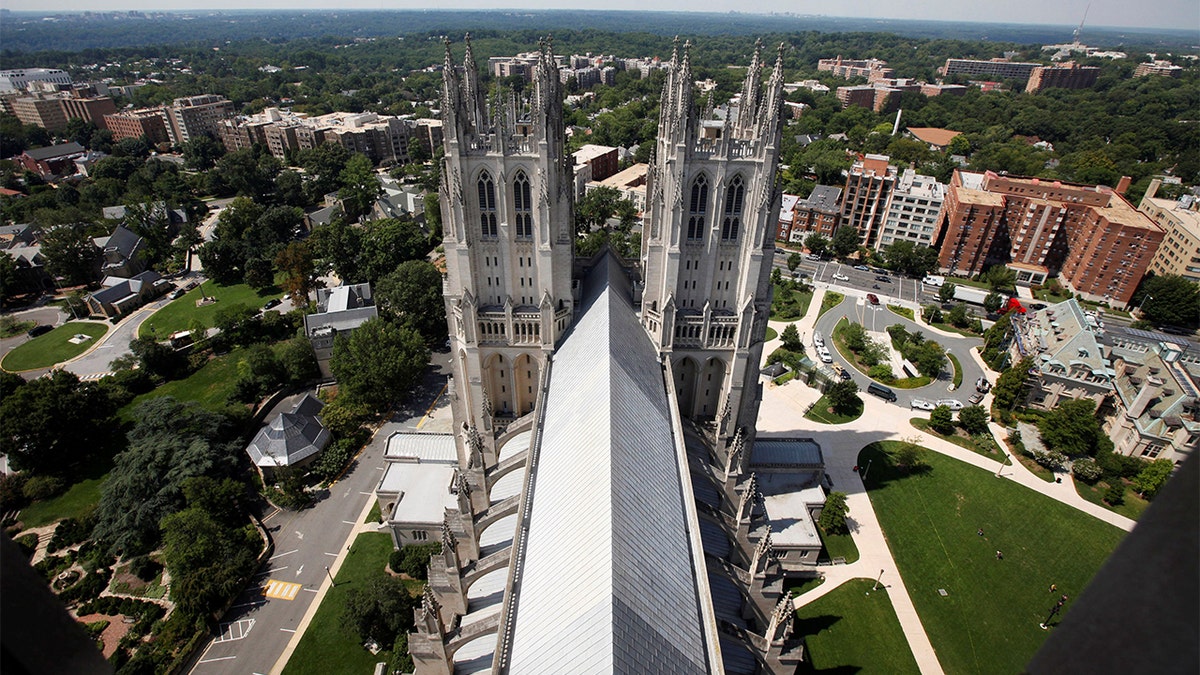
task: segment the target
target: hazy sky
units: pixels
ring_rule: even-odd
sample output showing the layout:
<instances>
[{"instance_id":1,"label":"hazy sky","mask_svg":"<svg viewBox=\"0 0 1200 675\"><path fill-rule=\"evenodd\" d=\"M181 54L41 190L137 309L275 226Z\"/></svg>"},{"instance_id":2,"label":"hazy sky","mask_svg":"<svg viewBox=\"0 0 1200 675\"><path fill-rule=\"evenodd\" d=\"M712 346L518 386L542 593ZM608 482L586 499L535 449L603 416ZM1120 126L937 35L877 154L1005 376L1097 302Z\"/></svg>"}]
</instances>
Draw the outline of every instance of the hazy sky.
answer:
<instances>
[{"instance_id":1,"label":"hazy sky","mask_svg":"<svg viewBox=\"0 0 1200 675\"><path fill-rule=\"evenodd\" d=\"M1098 26L1134 27L1164 27L1196 30L1200 35L1200 3L1196 0L1155 0L1147 2L1131 2L1127 0L928 0L901 2L894 0L862 0L834 5L826 0L760 0L751 4L741 0L582 0L451 0L445 3L434 0L0 0L0 7L16 10L65 11L132 9L156 10L227 9L461 9L465 8L592 9L695 11L725 12L742 11L758 13L785 12L831 16L1043 24L1077 26L1087 8L1087 24Z\"/></svg>"}]
</instances>

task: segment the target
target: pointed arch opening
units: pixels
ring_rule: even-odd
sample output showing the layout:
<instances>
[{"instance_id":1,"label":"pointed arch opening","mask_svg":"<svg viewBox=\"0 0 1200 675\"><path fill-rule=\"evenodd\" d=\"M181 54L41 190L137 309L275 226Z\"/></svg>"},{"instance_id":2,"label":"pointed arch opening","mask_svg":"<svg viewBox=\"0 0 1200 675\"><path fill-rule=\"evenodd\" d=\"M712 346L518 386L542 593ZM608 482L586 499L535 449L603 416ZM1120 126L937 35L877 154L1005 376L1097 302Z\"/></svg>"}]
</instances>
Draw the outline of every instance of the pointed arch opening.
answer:
<instances>
[{"instance_id":1,"label":"pointed arch opening","mask_svg":"<svg viewBox=\"0 0 1200 675\"><path fill-rule=\"evenodd\" d=\"M703 241L706 221L709 188L707 177L701 174L694 179L691 186L688 207L687 232L687 241L693 243L699 243Z\"/></svg>"},{"instance_id":2,"label":"pointed arch opening","mask_svg":"<svg viewBox=\"0 0 1200 675\"><path fill-rule=\"evenodd\" d=\"M531 239L533 234L532 221L532 212L531 183L525 171L518 171L513 181L513 207L515 226L515 236L519 239Z\"/></svg>"},{"instance_id":3,"label":"pointed arch opening","mask_svg":"<svg viewBox=\"0 0 1200 675\"><path fill-rule=\"evenodd\" d=\"M740 230L744 199L744 183L740 175L734 177L727 189L725 197L721 234L722 241L731 242L737 240Z\"/></svg>"},{"instance_id":4,"label":"pointed arch opening","mask_svg":"<svg viewBox=\"0 0 1200 675\"><path fill-rule=\"evenodd\" d=\"M480 221L480 233L483 238L496 238L498 234L495 184L490 174L485 170L480 175L477 181L479 215Z\"/></svg>"}]
</instances>

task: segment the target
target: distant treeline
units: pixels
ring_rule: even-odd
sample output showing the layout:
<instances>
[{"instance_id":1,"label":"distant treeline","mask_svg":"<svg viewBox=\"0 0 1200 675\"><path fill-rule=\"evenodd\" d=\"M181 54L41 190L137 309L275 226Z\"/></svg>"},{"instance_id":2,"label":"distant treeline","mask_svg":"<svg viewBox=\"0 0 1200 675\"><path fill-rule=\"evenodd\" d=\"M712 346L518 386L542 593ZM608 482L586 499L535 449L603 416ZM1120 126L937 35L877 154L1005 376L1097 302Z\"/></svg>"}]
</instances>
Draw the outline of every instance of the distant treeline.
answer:
<instances>
[{"instance_id":1,"label":"distant treeline","mask_svg":"<svg viewBox=\"0 0 1200 675\"><path fill-rule=\"evenodd\" d=\"M794 16L757 14L547 10L539 11L322 11L206 11L170 13L104 12L48 14L4 11L0 24L0 55L6 68L26 66L18 54L51 50L73 51L166 44L214 47L229 42L258 39L272 42L332 36L346 39L488 30L508 31L535 28L540 32L557 32L585 26L601 31L625 32L633 29L659 35L743 35L815 31L825 33L888 32L911 38L978 40L1032 44L1069 42L1073 27ZM1145 29L1086 27L1085 40L1089 45L1163 51L1196 45L1196 30Z\"/></svg>"}]
</instances>

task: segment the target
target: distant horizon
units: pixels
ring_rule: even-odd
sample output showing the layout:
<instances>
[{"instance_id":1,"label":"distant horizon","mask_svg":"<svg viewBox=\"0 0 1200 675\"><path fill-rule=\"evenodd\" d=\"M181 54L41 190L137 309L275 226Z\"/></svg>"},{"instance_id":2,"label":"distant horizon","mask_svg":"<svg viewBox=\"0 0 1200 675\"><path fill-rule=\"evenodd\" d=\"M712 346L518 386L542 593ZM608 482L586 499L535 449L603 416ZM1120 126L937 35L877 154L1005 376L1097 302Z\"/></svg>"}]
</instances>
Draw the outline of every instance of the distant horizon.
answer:
<instances>
[{"instance_id":1,"label":"distant horizon","mask_svg":"<svg viewBox=\"0 0 1200 675\"><path fill-rule=\"evenodd\" d=\"M774 16L884 22L890 21L1075 28L1083 20L1083 42L1089 29L1148 31L1155 30L1194 34L1200 44L1200 4L1190 0L1164 0L1142 8L1135 14L1125 11L1128 6L1121 2L1117 15L1110 12L1118 4L1109 0L1069 0L1049 6L1039 0L1012 0L1001 7L989 4L986 9L1003 9L1003 16L983 14L984 8L966 8L957 0L928 0L917 7L866 0L864 10L876 6L881 12L838 15L806 10L806 5L818 5L811 0L784 2L768 0L759 4L757 11L731 10L729 0L670 0L650 9L632 0L608 0L601 6L594 0L585 0L582 6L567 7L553 6L563 0L533 0L530 6L506 7L493 0L462 0L460 6L422 6L415 0L393 0L383 7L383 0L348 0L337 6L325 5L331 0L256 0L249 4L232 0L201 0L200 6L182 6L195 0L62 0L49 7L34 0L8 0L1 9L14 13L39 15L128 12L179 14L224 13L372 12L587 12L674 13L767 17ZM1147 23L1137 25L1114 22L1115 17L1141 19ZM1041 21L1021 21L1020 16L1041 16ZM912 10L920 14L896 15L896 10Z\"/></svg>"}]
</instances>

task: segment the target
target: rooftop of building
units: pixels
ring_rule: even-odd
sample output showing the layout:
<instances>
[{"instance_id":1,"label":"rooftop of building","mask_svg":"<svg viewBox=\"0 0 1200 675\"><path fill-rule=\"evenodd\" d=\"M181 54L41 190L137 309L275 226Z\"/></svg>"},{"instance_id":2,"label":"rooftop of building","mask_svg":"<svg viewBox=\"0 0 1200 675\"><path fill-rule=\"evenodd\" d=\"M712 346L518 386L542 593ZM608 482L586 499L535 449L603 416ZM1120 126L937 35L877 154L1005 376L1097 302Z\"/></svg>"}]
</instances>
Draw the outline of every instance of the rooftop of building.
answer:
<instances>
[{"instance_id":1,"label":"rooftop of building","mask_svg":"<svg viewBox=\"0 0 1200 675\"><path fill-rule=\"evenodd\" d=\"M898 180L892 192L897 196L907 195L913 197L922 198L939 201L945 197L946 186L938 182L934 177L918 174L912 169L905 169Z\"/></svg>"},{"instance_id":2,"label":"rooftop of building","mask_svg":"<svg viewBox=\"0 0 1200 675\"><path fill-rule=\"evenodd\" d=\"M933 145L941 147L948 146L953 139L964 132L940 128L912 127L908 127L906 131L920 141Z\"/></svg>"},{"instance_id":3,"label":"rooftop of building","mask_svg":"<svg viewBox=\"0 0 1200 675\"><path fill-rule=\"evenodd\" d=\"M842 188L833 186L821 185L817 185L806 199L802 200L798 206L804 206L818 210L829 211L834 211L838 210L842 192Z\"/></svg>"},{"instance_id":4,"label":"rooftop of building","mask_svg":"<svg viewBox=\"0 0 1200 675\"><path fill-rule=\"evenodd\" d=\"M1140 432L1153 436L1166 437L1175 429L1183 427L1191 431L1200 431L1200 392L1195 375L1180 362L1181 349L1169 343L1160 343L1145 351L1115 348L1111 352L1118 375L1115 381L1115 391L1120 400L1123 413L1135 418Z\"/></svg>"},{"instance_id":5,"label":"rooftop of building","mask_svg":"<svg viewBox=\"0 0 1200 675\"><path fill-rule=\"evenodd\" d=\"M1096 386L1109 387L1116 373L1097 340L1099 329L1095 316L1086 314L1074 298L1013 319L1015 343L1020 354L1033 358L1034 366L1044 374L1057 374L1075 379L1086 378Z\"/></svg>"},{"instance_id":6,"label":"rooftop of building","mask_svg":"<svg viewBox=\"0 0 1200 675\"><path fill-rule=\"evenodd\" d=\"M406 523L418 523L441 526L445 517L445 508L457 508L458 502L452 488L457 472L457 465L438 463L392 462L387 467L375 491L383 495L396 495L394 508L387 516L391 520Z\"/></svg>"},{"instance_id":7,"label":"rooftop of building","mask_svg":"<svg viewBox=\"0 0 1200 675\"><path fill-rule=\"evenodd\" d=\"M1189 195L1184 199L1176 200L1153 197L1145 197L1139 210L1146 212L1151 211L1147 205L1166 214L1167 218L1175 223L1194 237L1200 238L1200 211L1195 209L1196 199Z\"/></svg>"},{"instance_id":8,"label":"rooftop of building","mask_svg":"<svg viewBox=\"0 0 1200 675\"><path fill-rule=\"evenodd\" d=\"M591 144L585 144L572 154L577 164L589 162L597 158L616 151L614 147Z\"/></svg>"},{"instance_id":9,"label":"rooftop of building","mask_svg":"<svg viewBox=\"0 0 1200 675\"><path fill-rule=\"evenodd\" d=\"M890 156L875 154L867 154L855 162L851 169L851 173L857 173L881 176L895 175L897 171L895 166L890 165Z\"/></svg>"},{"instance_id":10,"label":"rooftop of building","mask_svg":"<svg viewBox=\"0 0 1200 675\"><path fill-rule=\"evenodd\" d=\"M639 163L631 166L597 183L600 185L617 188L622 190L636 188L640 187L645 188L649 165L645 163Z\"/></svg>"},{"instance_id":11,"label":"rooftop of building","mask_svg":"<svg viewBox=\"0 0 1200 675\"><path fill-rule=\"evenodd\" d=\"M318 415L324 404L310 394L304 396L291 411L277 415L261 428L246 449L253 463L261 468L292 466L320 452L331 441L331 434L323 425Z\"/></svg>"},{"instance_id":12,"label":"rooftop of building","mask_svg":"<svg viewBox=\"0 0 1200 675\"><path fill-rule=\"evenodd\" d=\"M802 472L766 473L757 475L757 483L762 495L767 518L770 523L772 544L778 548L802 547L807 548L820 548L821 542L816 525L812 518L810 509L824 504L826 496L816 474Z\"/></svg>"},{"instance_id":13,"label":"rooftop of building","mask_svg":"<svg viewBox=\"0 0 1200 675\"><path fill-rule=\"evenodd\" d=\"M448 463L452 464L457 462L457 448L454 436L450 434L426 433L417 433L398 431L388 437L384 456L386 460L393 461L424 463Z\"/></svg>"}]
</instances>

